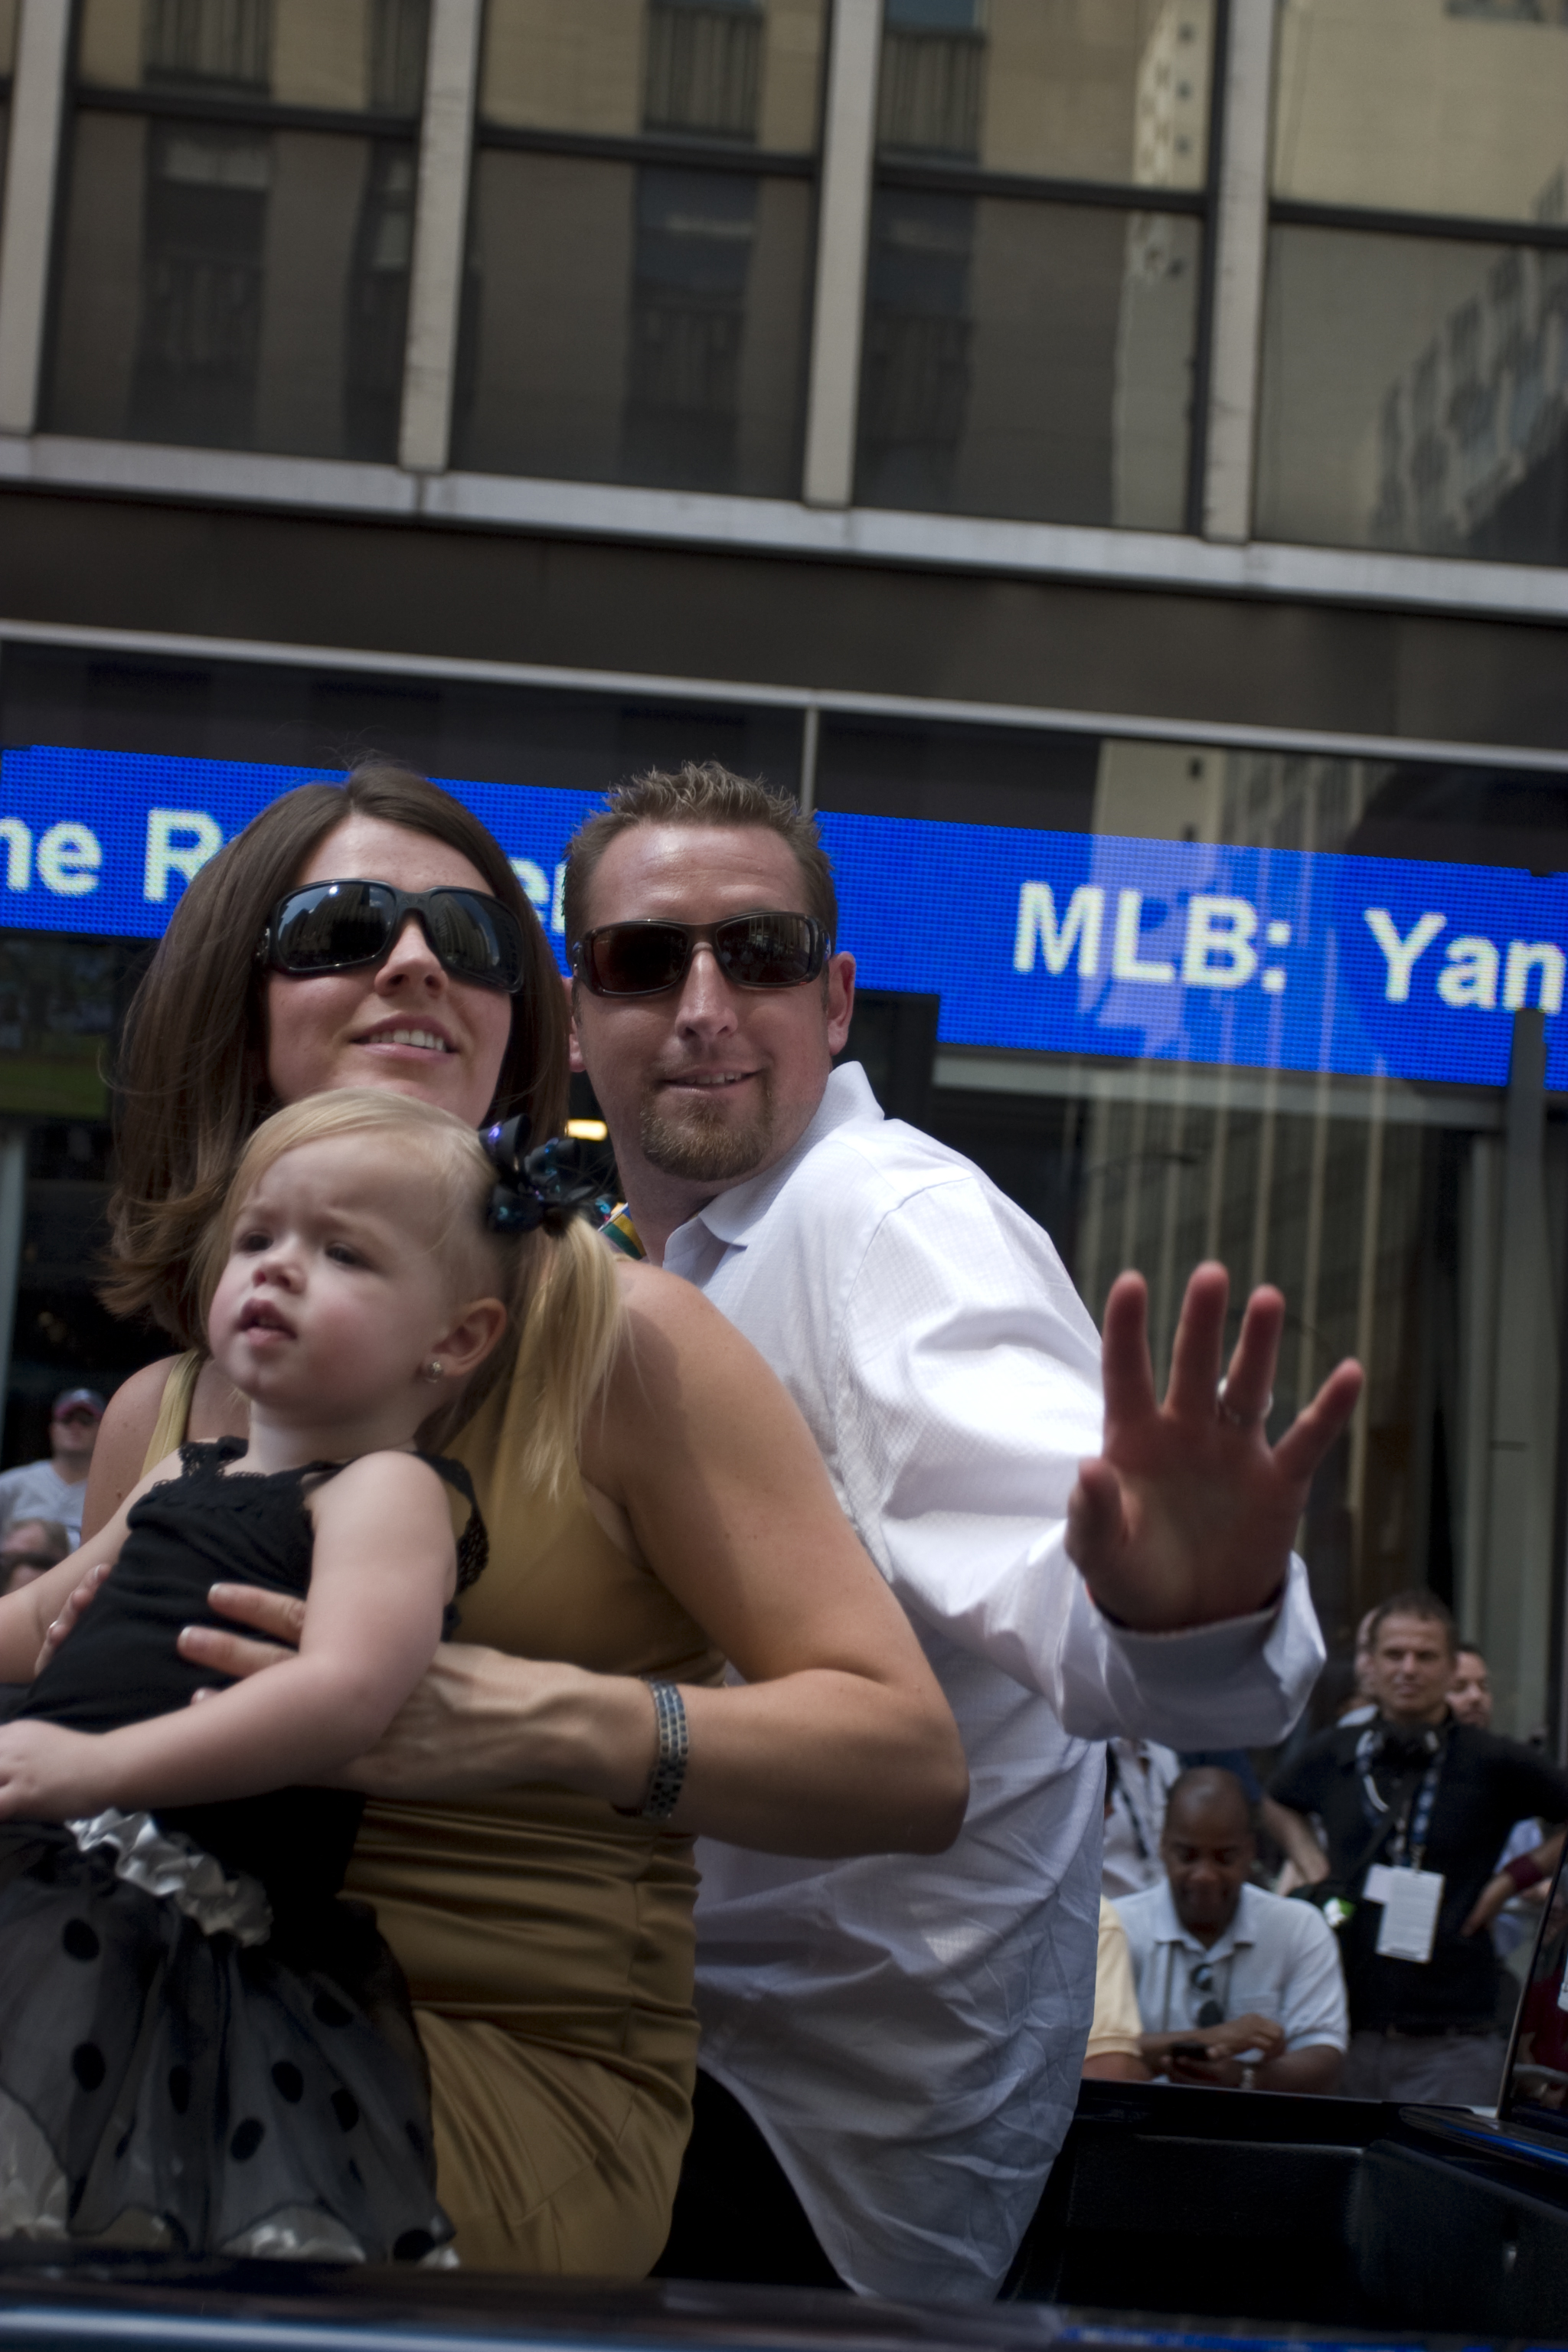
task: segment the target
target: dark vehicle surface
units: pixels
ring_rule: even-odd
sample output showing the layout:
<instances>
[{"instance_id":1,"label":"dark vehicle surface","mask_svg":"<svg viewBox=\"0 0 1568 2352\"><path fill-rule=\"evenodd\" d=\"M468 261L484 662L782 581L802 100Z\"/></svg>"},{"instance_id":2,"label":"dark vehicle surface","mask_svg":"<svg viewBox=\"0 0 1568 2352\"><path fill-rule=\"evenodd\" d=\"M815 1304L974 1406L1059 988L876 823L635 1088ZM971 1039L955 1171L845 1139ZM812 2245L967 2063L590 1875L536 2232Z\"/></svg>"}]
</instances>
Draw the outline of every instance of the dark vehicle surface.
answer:
<instances>
[{"instance_id":1,"label":"dark vehicle surface","mask_svg":"<svg viewBox=\"0 0 1568 2352\"><path fill-rule=\"evenodd\" d=\"M1560 1864L1519 2009L1496 2116L1468 2109L1090 2081L1000 2305L941 2310L820 2293L662 2280L634 2287L549 2284L491 2273L204 2260L0 2242L0 2352L97 2352L97 2347L224 2347L224 2352L479 2352L484 2346L534 2346L547 2352L990 2352L1055 2347L1148 2347L1148 2352L1267 2352L1275 2345L1568 2344L1568 1893Z\"/></svg>"}]
</instances>

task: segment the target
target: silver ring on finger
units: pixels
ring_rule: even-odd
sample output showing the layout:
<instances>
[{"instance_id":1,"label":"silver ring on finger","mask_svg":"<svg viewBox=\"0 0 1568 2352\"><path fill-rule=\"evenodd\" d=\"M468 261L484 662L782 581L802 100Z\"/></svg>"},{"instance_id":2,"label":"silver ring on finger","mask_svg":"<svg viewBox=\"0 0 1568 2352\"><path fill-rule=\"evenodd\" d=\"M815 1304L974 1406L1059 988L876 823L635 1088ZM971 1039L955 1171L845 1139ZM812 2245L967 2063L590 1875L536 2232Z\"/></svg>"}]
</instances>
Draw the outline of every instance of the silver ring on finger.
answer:
<instances>
[{"instance_id":1,"label":"silver ring on finger","mask_svg":"<svg viewBox=\"0 0 1568 2352\"><path fill-rule=\"evenodd\" d=\"M1226 1402L1227 1381L1222 1378L1216 1389L1215 1407L1218 1416L1235 1427L1245 1429L1260 1426L1267 1423L1274 1404L1274 1395L1271 1390L1258 1412L1247 1414L1237 1412Z\"/></svg>"}]
</instances>

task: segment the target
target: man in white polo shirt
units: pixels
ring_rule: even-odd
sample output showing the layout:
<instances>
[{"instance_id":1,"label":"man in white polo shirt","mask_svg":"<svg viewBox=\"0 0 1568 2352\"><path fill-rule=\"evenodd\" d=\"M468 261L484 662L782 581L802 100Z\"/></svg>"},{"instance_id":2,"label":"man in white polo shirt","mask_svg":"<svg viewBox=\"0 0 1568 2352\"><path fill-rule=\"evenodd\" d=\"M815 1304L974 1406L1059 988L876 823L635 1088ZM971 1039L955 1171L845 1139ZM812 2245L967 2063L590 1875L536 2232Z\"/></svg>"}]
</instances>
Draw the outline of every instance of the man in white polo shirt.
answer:
<instances>
[{"instance_id":1,"label":"man in white polo shirt","mask_svg":"<svg viewBox=\"0 0 1568 2352\"><path fill-rule=\"evenodd\" d=\"M1337 2088L1349 2038L1345 1988L1334 1934L1314 1906L1269 1895L1248 1882L1256 1848L1247 1799L1235 1774L1212 1767L1184 1773L1169 1793L1161 1851L1166 1874L1163 1883L1117 1902L1131 1949L1142 2026L1141 2051L1151 2071L1177 2083L1323 2094Z\"/></svg>"}]
</instances>

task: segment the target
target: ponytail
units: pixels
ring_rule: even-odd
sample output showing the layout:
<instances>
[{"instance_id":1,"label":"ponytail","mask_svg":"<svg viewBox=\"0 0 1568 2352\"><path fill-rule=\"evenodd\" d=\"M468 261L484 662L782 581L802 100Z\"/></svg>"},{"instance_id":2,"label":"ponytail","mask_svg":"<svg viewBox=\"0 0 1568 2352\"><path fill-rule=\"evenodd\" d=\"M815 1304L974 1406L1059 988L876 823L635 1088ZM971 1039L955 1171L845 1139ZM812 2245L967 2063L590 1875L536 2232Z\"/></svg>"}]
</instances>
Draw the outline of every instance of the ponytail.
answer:
<instances>
[{"instance_id":1,"label":"ponytail","mask_svg":"<svg viewBox=\"0 0 1568 2352\"><path fill-rule=\"evenodd\" d=\"M582 1433L590 1407L603 1387L625 1332L625 1309L613 1254L582 1218L573 1216L559 1232L540 1228L518 1243L519 1276L510 1302L509 1333L458 1397L423 1426L420 1442L437 1453L446 1449L497 1389L510 1383L518 1392L524 1437L516 1467L523 1486L555 1500L576 1480Z\"/></svg>"},{"instance_id":2,"label":"ponytail","mask_svg":"<svg viewBox=\"0 0 1568 2352\"><path fill-rule=\"evenodd\" d=\"M522 1384L531 1407L521 1468L524 1483L553 1499L576 1477L582 1434L588 1411L603 1387L624 1334L626 1317L621 1287L611 1251L581 1218L574 1218L560 1234L541 1237L540 1267L522 1309L514 1380Z\"/></svg>"}]
</instances>

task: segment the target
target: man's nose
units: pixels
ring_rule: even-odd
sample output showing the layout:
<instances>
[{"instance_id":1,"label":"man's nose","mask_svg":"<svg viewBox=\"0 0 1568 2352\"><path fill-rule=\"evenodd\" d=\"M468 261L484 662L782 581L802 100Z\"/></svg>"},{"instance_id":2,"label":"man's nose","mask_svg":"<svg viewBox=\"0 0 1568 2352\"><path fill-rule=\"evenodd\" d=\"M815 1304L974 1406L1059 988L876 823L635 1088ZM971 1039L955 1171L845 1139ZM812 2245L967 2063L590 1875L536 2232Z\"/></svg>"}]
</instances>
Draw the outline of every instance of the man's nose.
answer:
<instances>
[{"instance_id":1,"label":"man's nose","mask_svg":"<svg viewBox=\"0 0 1568 2352\"><path fill-rule=\"evenodd\" d=\"M732 985L725 979L709 941L695 942L691 959L680 990L679 1010L681 1027L700 1027L710 1033L736 1025L737 1013Z\"/></svg>"}]
</instances>

